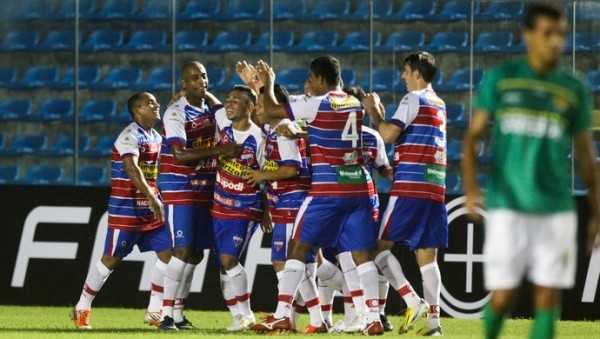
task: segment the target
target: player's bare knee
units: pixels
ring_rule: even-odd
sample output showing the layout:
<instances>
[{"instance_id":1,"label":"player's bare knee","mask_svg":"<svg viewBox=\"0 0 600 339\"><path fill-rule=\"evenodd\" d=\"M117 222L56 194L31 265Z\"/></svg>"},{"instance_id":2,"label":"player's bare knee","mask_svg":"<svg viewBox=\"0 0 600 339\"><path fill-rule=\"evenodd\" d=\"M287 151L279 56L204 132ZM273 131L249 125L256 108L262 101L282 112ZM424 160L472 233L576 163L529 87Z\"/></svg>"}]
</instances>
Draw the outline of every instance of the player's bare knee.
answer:
<instances>
[{"instance_id":1,"label":"player's bare knee","mask_svg":"<svg viewBox=\"0 0 600 339\"><path fill-rule=\"evenodd\" d=\"M279 261L274 261L273 263L272 261L273 268L276 273L283 271L285 264L285 262Z\"/></svg>"},{"instance_id":2,"label":"player's bare knee","mask_svg":"<svg viewBox=\"0 0 600 339\"><path fill-rule=\"evenodd\" d=\"M311 249L310 245L302 243L303 242L297 241L296 241L292 239L289 243L288 251L287 255L288 259L292 259L297 260L304 262L305 260L306 255Z\"/></svg>"},{"instance_id":3,"label":"player's bare knee","mask_svg":"<svg viewBox=\"0 0 600 339\"><path fill-rule=\"evenodd\" d=\"M511 306L513 298L514 292L513 290L496 290L492 292L490 304L493 310L497 313L506 313Z\"/></svg>"},{"instance_id":4,"label":"player's bare knee","mask_svg":"<svg viewBox=\"0 0 600 339\"><path fill-rule=\"evenodd\" d=\"M165 250L167 251L162 251L157 253L157 256L160 261L167 264L170 260L172 256L172 251L170 250Z\"/></svg>"},{"instance_id":5,"label":"player's bare knee","mask_svg":"<svg viewBox=\"0 0 600 339\"><path fill-rule=\"evenodd\" d=\"M221 264L224 270L228 270L234 267L238 264L238 260L236 257L228 255L222 254L220 257Z\"/></svg>"},{"instance_id":6,"label":"player's bare knee","mask_svg":"<svg viewBox=\"0 0 600 339\"><path fill-rule=\"evenodd\" d=\"M417 262L420 267L424 266L436 261L437 259L437 249L435 248L423 248L415 250L415 254Z\"/></svg>"},{"instance_id":7,"label":"player's bare knee","mask_svg":"<svg viewBox=\"0 0 600 339\"><path fill-rule=\"evenodd\" d=\"M548 310L553 309L559 304L560 298L560 293L557 289L539 286L535 286L534 292L535 306L536 309L544 309Z\"/></svg>"},{"instance_id":8,"label":"player's bare knee","mask_svg":"<svg viewBox=\"0 0 600 339\"><path fill-rule=\"evenodd\" d=\"M367 250L363 250L359 251L353 251L352 253L352 257L356 266L360 265L371 260L372 260L372 258L371 251Z\"/></svg>"},{"instance_id":9,"label":"player's bare knee","mask_svg":"<svg viewBox=\"0 0 600 339\"><path fill-rule=\"evenodd\" d=\"M118 267L119 263L121 262L121 258L112 256L106 256L106 255L101 258L101 260L102 264L106 266L108 269L113 270Z\"/></svg>"},{"instance_id":10,"label":"player's bare knee","mask_svg":"<svg viewBox=\"0 0 600 339\"><path fill-rule=\"evenodd\" d=\"M379 240L377 241L377 245L376 254L377 254L386 250L390 250L393 248L394 244L394 242L393 241L383 240Z\"/></svg>"},{"instance_id":11,"label":"player's bare knee","mask_svg":"<svg viewBox=\"0 0 600 339\"><path fill-rule=\"evenodd\" d=\"M188 262L192 255L192 252L190 248L186 247L175 247L173 251L173 255L179 259L185 262Z\"/></svg>"}]
</instances>

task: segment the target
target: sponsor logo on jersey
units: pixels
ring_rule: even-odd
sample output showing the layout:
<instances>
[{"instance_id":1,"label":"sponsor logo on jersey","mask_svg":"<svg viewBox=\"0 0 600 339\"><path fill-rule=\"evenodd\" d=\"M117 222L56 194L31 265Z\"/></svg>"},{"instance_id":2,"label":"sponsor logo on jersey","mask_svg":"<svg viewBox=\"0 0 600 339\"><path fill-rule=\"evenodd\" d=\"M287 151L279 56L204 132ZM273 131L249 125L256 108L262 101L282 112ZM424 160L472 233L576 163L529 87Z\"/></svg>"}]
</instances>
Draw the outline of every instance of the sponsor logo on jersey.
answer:
<instances>
[{"instance_id":1,"label":"sponsor logo on jersey","mask_svg":"<svg viewBox=\"0 0 600 339\"><path fill-rule=\"evenodd\" d=\"M243 238L242 237L238 235L234 235L232 238L234 245L236 248L241 246L243 242Z\"/></svg>"},{"instance_id":2,"label":"sponsor logo on jersey","mask_svg":"<svg viewBox=\"0 0 600 339\"><path fill-rule=\"evenodd\" d=\"M234 183L220 176L218 176L219 184L220 182L221 186L227 189L236 191L240 192L243 191L244 187L244 182Z\"/></svg>"},{"instance_id":3,"label":"sponsor logo on jersey","mask_svg":"<svg viewBox=\"0 0 600 339\"><path fill-rule=\"evenodd\" d=\"M275 250L275 251L279 251L284 247L285 243L282 241L275 241L273 242L273 246Z\"/></svg>"}]
</instances>

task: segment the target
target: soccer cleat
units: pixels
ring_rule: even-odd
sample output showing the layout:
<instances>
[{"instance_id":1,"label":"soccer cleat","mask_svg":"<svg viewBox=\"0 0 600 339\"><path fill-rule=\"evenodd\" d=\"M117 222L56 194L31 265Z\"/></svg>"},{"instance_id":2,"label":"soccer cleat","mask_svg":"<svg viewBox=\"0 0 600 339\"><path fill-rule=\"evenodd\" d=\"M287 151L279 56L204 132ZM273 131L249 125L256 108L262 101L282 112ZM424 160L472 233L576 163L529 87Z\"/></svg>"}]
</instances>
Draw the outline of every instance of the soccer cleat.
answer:
<instances>
[{"instance_id":1,"label":"soccer cleat","mask_svg":"<svg viewBox=\"0 0 600 339\"><path fill-rule=\"evenodd\" d=\"M418 320L426 314L428 309L429 309L429 305L422 299L417 306L413 308L410 307L406 309L402 323L399 328L399 334L404 334L411 330L416 322Z\"/></svg>"},{"instance_id":2,"label":"soccer cleat","mask_svg":"<svg viewBox=\"0 0 600 339\"><path fill-rule=\"evenodd\" d=\"M386 315L384 314L380 314L380 320L384 328L384 332L388 332L393 330L393 326L391 322L388 320Z\"/></svg>"},{"instance_id":3,"label":"soccer cleat","mask_svg":"<svg viewBox=\"0 0 600 339\"><path fill-rule=\"evenodd\" d=\"M263 322L255 325L250 328L257 332L283 331L292 331L293 329L291 322L289 317L276 318L272 315L270 315L265 318Z\"/></svg>"},{"instance_id":4,"label":"soccer cleat","mask_svg":"<svg viewBox=\"0 0 600 339\"><path fill-rule=\"evenodd\" d=\"M175 326L180 330L190 330L195 329L195 328L191 322L184 316L183 319L183 321L179 322L175 322Z\"/></svg>"},{"instance_id":5,"label":"soccer cleat","mask_svg":"<svg viewBox=\"0 0 600 339\"><path fill-rule=\"evenodd\" d=\"M425 336L443 336L441 325L435 328L432 329L427 326L424 326L424 327L418 330L417 333L418 335Z\"/></svg>"},{"instance_id":6,"label":"soccer cleat","mask_svg":"<svg viewBox=\"0 0 600 339\"><path fill-rule=\"evenodd\" d=\"M339 320L330 330L331 333L343 333L346 327L346 322L345 324L344 320Z\"/></svg>"},{"instance_id":7,"label":"soccer cleat","mask_svg":"<svg viewBox=\"0 0 600 339\"><path fill-rule=\"evenodd\" d=\"M173 318L169 317L170 316L165 316L161 321L159 327L160 330L163 331L177 331L178 329L174 322Z\"/></svg>"},{"instance_id":8,"label":"soccer cleat","mask_svg":"<svg viewBox=\"0 0 600 339\"><path fill-rule=\"evenodd\" d=\"M242 329L243 330L249 330L255 325L256 321L254 315L255 314L249 314L251 315L241 316L240 321L240 326Z\"/></svg>"},{"instance_id":9,"label":"soccer cleat","mask_svg":"<svg viewBox=\"0 0 600 339\"><path fill-rule=\"evenodd\" d=\"M232 321L228 327L226 327L226 331L229 332L238 332L243 330L243 328L241 325L241 323L242 315L235 315L234 317L233 315Z\"/></svg>"},{"instance_id":10,"label":"soccer cleat","mask_svg":"<svg viewBox=\"0 0 600 339\"><path fill-rule=\"evenodd\" d=\"M381 335L385 332L383 326L380 321L377 320L370 323L366 325L366 326L363 330L363 334L368 336L375 335Z\"/></svg>"},{"instance_id":11,"label":"soccer cleat","mask_svg":"<svg viewBox=\"0 0 600 339\"><path fill-rule=\"evenodd\" d=\"M149 325L152 326L156 326L156 327L160 326L161 312L150 312L146 311L144 317L144 323Z\"/></svg>"},{"instance_id":12,"label":"soccer cleat","mask_svg":"<svg viewBox=\"0 0 600 339\"><path fill-rule=\"evenodd\" d=\"M87 330L92 329L91 325L90 324L91 314L91 310L76 310L74 307L70 315L71 320L73 320L74 324L77 329L83 329Z\"/></svg>"},{"instance_id":13,"label":"soccer cleat","mask_svg":"<svg viewBox=\"0 0 600 339\"><path fill-rule=\"evenodd\" d=\"M309 325L305 328L304 333L307 334L313 334L324 333L328 333L328 328L326 324L327 323L323 323L318 327L311 325Z\"/></svg>"},{"instance_id":14,"label":"soccer cleat","mask_svg":"<svg viewBox=\"0 0 600 339\"><path fill-rule=\"evenodd\" d=\"M343 331L345 333L357 333L363 331L366 325L366 323L363 317L359 315L355 316L351 321L345 323L345 327Z\"/></svg>"}]
</instances>

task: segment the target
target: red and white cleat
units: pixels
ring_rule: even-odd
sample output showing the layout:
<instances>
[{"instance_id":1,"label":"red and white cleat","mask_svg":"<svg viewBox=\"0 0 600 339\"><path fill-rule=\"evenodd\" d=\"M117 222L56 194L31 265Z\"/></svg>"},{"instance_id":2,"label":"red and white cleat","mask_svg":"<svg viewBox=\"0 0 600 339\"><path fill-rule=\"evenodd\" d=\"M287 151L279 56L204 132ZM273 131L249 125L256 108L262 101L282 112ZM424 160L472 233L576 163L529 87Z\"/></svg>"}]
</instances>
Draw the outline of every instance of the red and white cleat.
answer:
<instances>
[{"instance_id":1,"label":"red and white cleat","mask_svg":"<svg viewBox=\"0 0 600 339\"><path fill-rule=\"evenodd\" d=\"M257 332L285 331L293 331L293 327L291 321L289 317L277 318L276 319L273 315L269 315L260 323L254 325L250 328Z\"/></svg>"},{"instance_id":2,"label":"red and white cleat","mask_svg":"<svg viewBox=\"0 0 600 339\"><path fill-rule=\"evenodd\" d=\"M311 325L309 325L305 328L304 333L307 334L313 334L324 333L328 333L328 326L325 324L327 323L323 323L318 327Z\"/></svg>"},{"instance_id":3,"label":"red and white cleat","mask_svg":"<svg viewBox=\"0 0 600 339\"><path fill-rule=\"evenodd\" d=\"M146 311L144 317L144 323L149 325L157 327L160 326L161 316L161 312L150 312Z\"/></svg>"},{"instance_id":4,"label":"red and white cleat","mask_svg":"<svg viewBox=\"0 0 600 339\"><path fill-rule=\"evenodd\" d=\"M368 324L367 324L363 331L363 334L368 336L375 335L380 335L384 334L384 330L383 326L380 321L374 321Z\"/></svg>"},{"instance_id":5,"label":"red and white cleat","mask_svg":"<svg viewBox=\"0 0 600 339\"><path fill-rule=\"evenodd\" d=\"M91 310L76 310L74 307L70 315L71 320L73 320L74 324L77 329L83 329L87 330L92 329L91 325L90 324L91 314Z\"/></svg>"}]
</instances>

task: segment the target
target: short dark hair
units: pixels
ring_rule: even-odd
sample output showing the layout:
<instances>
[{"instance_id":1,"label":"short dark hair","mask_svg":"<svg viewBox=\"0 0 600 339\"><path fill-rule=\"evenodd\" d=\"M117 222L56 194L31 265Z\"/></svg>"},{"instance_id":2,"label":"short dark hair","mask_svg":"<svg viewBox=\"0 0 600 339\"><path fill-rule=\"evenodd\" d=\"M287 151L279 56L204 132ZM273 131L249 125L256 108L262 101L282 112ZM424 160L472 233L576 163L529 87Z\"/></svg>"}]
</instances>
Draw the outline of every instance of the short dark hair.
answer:
<instances>
[{"instance_id":1,"label":"short dark hair","mask_svg":"<svg viewBox=\"0 0 600 339\"><path fill-rule=\"evenodd\" d=\"M564 13L562 9L554 4L541 2L535 2L527 5L525 11L523 19L523 25L524 29L529 30L533 29L535 26L537 18L541 16L547 17L554 20L560 20L564 18Z\"/></svg>"},{"instance_id":2,"label":"short dark hair","mask_svg":"<svg viewBox=\"0 0 600 339\"><path fill-rule=\"evenodd\" d=\"M341 82L341 78L340 65L339 61L335 57L327 55L318 57L313 60L310 65L310 71L316 76L322 77L329 86L338 86Z\"/></svg>"},{"instance_id":3,"label":"short dark hair","mask_svg":"<svg viewBox=\"0 0 600 339\"><path fill-rule=\"evenodd\" d=\"M349 87L346 87L342 90L346 93L355 97L360 101L364 98L366 94L362 87L360 86L353 86Z\"/></svg>"},{"instance_id":4,"label":"short dark hair","mask_svg":"<svg viewBox=\"0 0 600 339\"><path fill-rule=\"evenodd\" d=\"M198 67L200 66L204 66L201 62L194 60L185 62L182 68L182 75L189 69Z\"/></svg>"},{"instance_id":5,"label":"short dark hair","mask_svg":"<svg viewBox=\"0 0 600 339\"><path fill-rule=\"evenodd\" d=\"M425 81L430 84L437 72L437 68L435 65L435 59L433 55L427 52L419 52L408 55L403 62L403 66L408 65L412 71L417 70Z\"/></svg>"},{"instance_id":6,"label":"short dark hair","mask_svg":"<svg viewBox=\"0 0 600 339\"><path fill-rule=\"evenodd\" d=\"M249 87L244 85L235 85L232 89L231 91L238 91L246 94L247 96L253 104L256 104L257 102L257 97L253 90Z\"/></svg>"},{"instance_id":7,"label":"short dark hair","mask_svg":"<svg viewBox=\"0 0 600 339\"><path fill-rule=\"evenodd\" d=\"M139 102L147 92L137 92L128 99L127 104L128 111L133 120L134 117L134 111Z\"/></svg>"}]
</instances>

